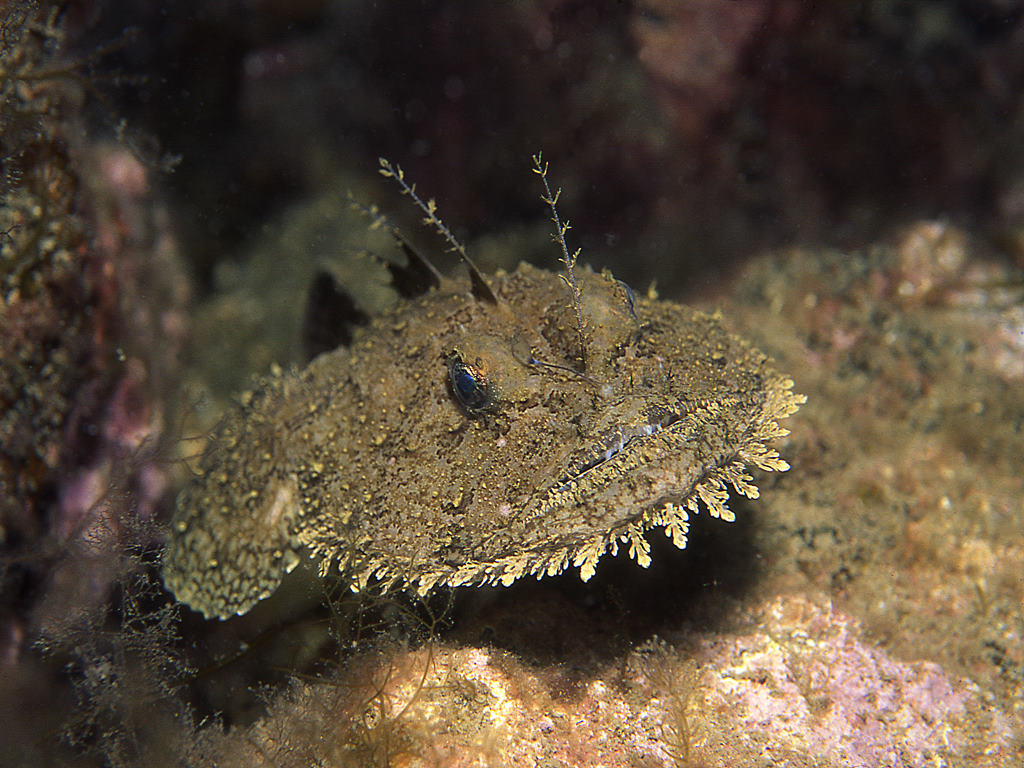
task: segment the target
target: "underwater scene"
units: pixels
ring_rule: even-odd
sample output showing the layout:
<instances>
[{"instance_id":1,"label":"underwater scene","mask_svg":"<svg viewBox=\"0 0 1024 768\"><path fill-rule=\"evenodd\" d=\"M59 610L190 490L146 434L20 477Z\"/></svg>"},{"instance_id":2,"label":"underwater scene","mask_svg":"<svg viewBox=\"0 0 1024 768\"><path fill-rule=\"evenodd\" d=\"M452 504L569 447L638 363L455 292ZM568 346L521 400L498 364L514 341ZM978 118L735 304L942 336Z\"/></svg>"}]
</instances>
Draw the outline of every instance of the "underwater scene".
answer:
<instances>
[{"instance_id":1,"label":"underwater scene","mask_svg":"<svg viewBox=\"0 0 1024 768\"><path fill-rule=\"evenodd\" d=\"M0 766L727 768L742 766L889 768L1024 765L1024 2L1016 0L527 0L489 3L452 0L185 0L181 2L10 0L0 17Z\"/></svg>"}]
</instances>

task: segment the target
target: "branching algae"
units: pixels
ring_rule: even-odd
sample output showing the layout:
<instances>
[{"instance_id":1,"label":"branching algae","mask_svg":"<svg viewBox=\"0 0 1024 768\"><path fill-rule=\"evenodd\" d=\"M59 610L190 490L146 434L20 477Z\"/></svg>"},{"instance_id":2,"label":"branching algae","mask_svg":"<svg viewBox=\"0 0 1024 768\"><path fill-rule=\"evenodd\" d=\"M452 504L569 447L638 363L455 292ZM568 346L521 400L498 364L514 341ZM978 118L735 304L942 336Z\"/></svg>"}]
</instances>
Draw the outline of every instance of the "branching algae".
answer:
<instances>
[{"instance_id":1,"label":"branching algae","mask_svg":"<svg viewBox=\"0 0 1024 768\"><path fill-rule=\"evenodd\" d=\"M223 418L200 462L199 475L180 494L163 565L164 582L177 598L210 618L242 614L271 593L302 557L312 557L323 576L337 567L357 591L373 581L423 594L440 585L509 584L524 576L554 575L574 565L587 581L603 555L623 547L644 568L651 562L646 530L660 526L680 549L686 546L689 516L703 503L712 516L732 521L727 488L754 499L759 494L746 467L783 471L789 466L768 443L789 433L777 423L805 402L764 355L724 329L719 318L671 302L637 297L609 274L578 267L564 242L569 223L560 221L540 156L533 167L543 181L566 271L562 277L526 264L484 279L438 217L434 201L422 201L397 167L381 160L381 173L396 180L469 265L470 280L441 277L402 242L411 264L395 270L395 285L419 282L424 291L353 331L350 344L320 355L302 372L268 375Z\"/></svg>"}]
</instances>

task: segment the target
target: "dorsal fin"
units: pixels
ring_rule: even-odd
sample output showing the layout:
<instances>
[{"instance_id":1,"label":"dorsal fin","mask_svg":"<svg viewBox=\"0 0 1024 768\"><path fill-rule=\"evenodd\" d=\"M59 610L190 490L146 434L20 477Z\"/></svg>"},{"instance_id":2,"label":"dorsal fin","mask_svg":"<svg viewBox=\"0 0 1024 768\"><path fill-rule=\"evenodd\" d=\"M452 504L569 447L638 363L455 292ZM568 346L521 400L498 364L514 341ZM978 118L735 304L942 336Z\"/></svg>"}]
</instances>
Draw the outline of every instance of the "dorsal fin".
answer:
<instances>
[{"instance_id":1,"label":"dorsal fin","mask_svg":"<svg viewBox=\"0 0 1024 768\"><path fill-rule=\"evenodd\" d=\"M406 256L407 263L403 265L377 255L376 259L385 266L389 273L392 286L399 295L405 298L413 298L441 285L444 277L432 264L375 205L366 205L357 200L349 193L350 205L370 219L370 230L385 229L389 232Z\"/></svg>"},{"instance_id":2,"label":"dorsal fin","mask_svg":"<svg viewBox=\"0 0 1024 768\"><path fill-rule=\"evenodd\" d=\"M350 343L354 326L366 324L369 318L357 305L352 297L328 270L322 268L317 271L309 286L302 326L302 342L304 355L307 362L325 352Z\"/></svg>"},{"instance_id":3,"label":"dorsal fin","mask_svg":"<svg viewBox=\"0 0 1024 768\"><path fill-rule=\"evenodd\" d=\"M415 185L406 182L403 171L400 166L391 164L386 158L380 157L379 162L379 173L386 178L394 179L401 188L402 193L410 197L418 208L424 213L423 223L432 226L447 242L451 251L457 253L469 270L473 295L478 299L497 304L498 299L480 270L470 258L463 246L437 214L437 205L433 198L423 201L416 192Z\"/></svg>"},{"instance_id":4,"label":"dorsal fin","mask_svg":"<svg viewBox=\"0 0 1024 768\"><path fill-rule=\"evenodd\" d=\"M413 298L441 285L442 276L424 255L419 252L397 229L392 228L392 234L406 256L407 263L402 265L390 260L385 263L391 277L392 285L397 293L405 298Z\"/></svg>"}]
</instances>

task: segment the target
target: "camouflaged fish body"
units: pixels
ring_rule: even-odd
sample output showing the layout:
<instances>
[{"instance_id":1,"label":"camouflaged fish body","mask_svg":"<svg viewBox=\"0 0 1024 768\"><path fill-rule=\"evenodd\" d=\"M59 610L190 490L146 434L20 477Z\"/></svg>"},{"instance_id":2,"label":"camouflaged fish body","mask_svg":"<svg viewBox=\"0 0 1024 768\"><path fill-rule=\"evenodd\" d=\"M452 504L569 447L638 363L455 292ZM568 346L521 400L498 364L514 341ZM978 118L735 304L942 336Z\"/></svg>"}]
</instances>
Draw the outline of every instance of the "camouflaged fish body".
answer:
<instances>
[{"instance_id":1,"label":"camouflaged fish body","mask_svg":"<svg viewBox=\"0 0 1024 768\"><path fill-rule=\"evenodd\" d=\"M312 557L322 573L338 567L357 591L373 580L425 593L436 585L508 584L525 575L554 575L573 565L588 580L602 555L624 546L642 567L651 561L645 530L660 525L677 546L685 547L689 516L702 502L713 516L732 521L727 487L749 497L758 496L747 466L783 471L789 467L768 444L788 432L777 424L804 401L761 353L723 329L718 318L670 302L628 299L612 276L577 269L585 321L586 373L571 370L579 345L576 318L561 281L552 273L524 265L489 279L499 303L477 300L466 283L450 281L356 331L351 346L321 355L300 373L271 374L224 417L200 463L200 475L181 493L164 562L164 581L177 598L211 618L243 613L271 592L302 557Z\"/></svg>"}]
</instances>

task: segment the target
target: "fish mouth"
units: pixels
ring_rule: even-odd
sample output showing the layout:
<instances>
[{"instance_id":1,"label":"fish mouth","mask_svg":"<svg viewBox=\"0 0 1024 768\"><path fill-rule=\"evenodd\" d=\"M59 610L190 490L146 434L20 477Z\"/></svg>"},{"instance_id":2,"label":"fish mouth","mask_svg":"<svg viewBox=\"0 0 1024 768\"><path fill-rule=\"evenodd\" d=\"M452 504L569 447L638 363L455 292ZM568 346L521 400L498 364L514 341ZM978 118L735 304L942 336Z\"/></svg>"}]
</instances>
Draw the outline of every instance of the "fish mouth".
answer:
<instances>
[{"instance_id":1,"label":"fish mouth","mask_svg":"<svg viewBox=\"0 0 1024 768\"><path fill-rule=\"evenodd\" d=\"M561 489L582 478L644 440L681 421L687 415L684 408L655 407L645 411L642 418L637 421L620 425L603 430L584 451L577 453L570 461L555 487Z\"/></svg>"}]
</instances>

